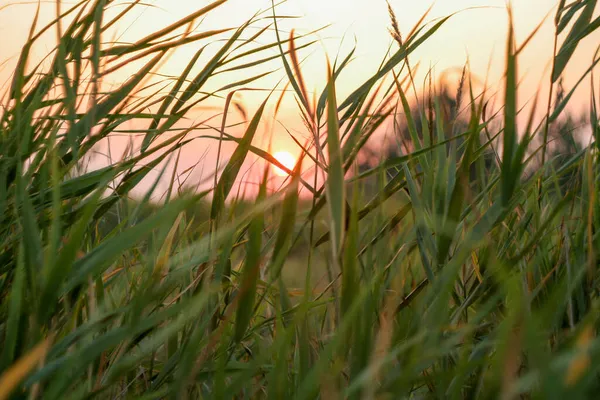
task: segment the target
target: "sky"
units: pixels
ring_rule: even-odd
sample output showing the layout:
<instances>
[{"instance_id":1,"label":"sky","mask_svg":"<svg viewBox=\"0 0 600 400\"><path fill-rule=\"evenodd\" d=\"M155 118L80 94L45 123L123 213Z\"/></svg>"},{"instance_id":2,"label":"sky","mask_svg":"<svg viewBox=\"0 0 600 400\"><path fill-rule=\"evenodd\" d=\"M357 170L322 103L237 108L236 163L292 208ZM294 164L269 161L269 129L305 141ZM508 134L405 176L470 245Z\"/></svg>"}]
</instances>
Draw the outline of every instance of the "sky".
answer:
<instances>
[{"instance_id":1,"label":"sky","mask_svg":"<svg viewBox=\"0 0 600 400\"><path fill-rule=\"evenodd\" d=\"M390 25L386 0L290 0L277 7L278 14L301 17L282 21L280 28L284 31L294 29L298 34L328 26L314 35L320 40L300 57L307 56L303 64L303 71L309 91L316 90L319 94L326 82L326 56L333 60L338 53L343 56L356 45L356 53L352 62L336 83L339 99L344 98L375 72L392 42L388 29ZM472 72L483 80L487 74L492 91L500 90L504 63L508 22L506 0L441 0L435 1L389 0L397 16L401 32L406 35L431 5L431 10L425 21L430 22L451 14L452 18L431 38L409 57L412 64L420 63L422 74L432 65L437 76L450 71L458 78L461 68L468 61ZM547 85L552 50L553 20L557 0L513 0L512 4L517 42L520 43L546 18L541 28L519 58L520 92L520 103L525 104L539 89L543 93ZM11 39L0 41L0 82L7 81L26 37L35 11L36 2L0 0L0 37ZM154 0L145 2L153 7L143 7L117 27L120 41L132 41L163 27L206 5L210 1L188 0ZM272 2L261 0L231 0L210 14L200 25L200 31L240 25L258 10L268 8ZM588 67L600 41L600 36L596 34L588 37L577 50L565 76L565 86L568 90ZM293 132L303 134L294 99L291 95L285 97L278 120ZM162 69L165 74L178 75L198 48L193 46L186 46L176 53ZM209 165L214 165L211 158L215 144L196 142L196 148L189 149L183 157L182 170L192 165L201 153L206 155ZM275 70L273 74L260 82L261 87L272 88L284 75L280 59L261 67ZM279 132L273 141L273 151L289 151L296 154L298 150L286 134ZM241 99L251 114L266 95L261 92L244 92ZM54 1L42 2L40 23L49 22L54 16ZM577 93L572 104L576 108L584 107L588 101L587 82ZM54 39L51 35L35 49L40 55L52 48ZM133 66L114 77L114 85L136 70ZM127 138L115 138L112 145L117 151ZM74 2L63 1L63 10ZM224 76L223 83L235 78ZM215 103L215 109L203 112L214 112L220 106Z\"/></svg>"}]
</instances>

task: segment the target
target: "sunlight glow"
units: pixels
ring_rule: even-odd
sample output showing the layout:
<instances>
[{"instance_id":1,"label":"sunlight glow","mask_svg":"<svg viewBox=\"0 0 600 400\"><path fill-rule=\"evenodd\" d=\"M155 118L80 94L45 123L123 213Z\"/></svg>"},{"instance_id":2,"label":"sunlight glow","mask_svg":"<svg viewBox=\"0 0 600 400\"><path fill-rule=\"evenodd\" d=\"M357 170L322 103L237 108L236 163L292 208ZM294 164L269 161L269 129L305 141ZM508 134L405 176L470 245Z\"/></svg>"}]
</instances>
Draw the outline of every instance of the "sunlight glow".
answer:
<instances>
[{"instance_id":1,"label":"sunlight glow","mask_svg":"<svg viewBox=\"0 0 600 400\"><path fill-rule=\"evenodd\" d=\"M274 158L286 167L291 170L295 167L296 159L290 152L284 151L280 151L273 154ZM272 165L274 173L279 176L283 177L284 176L288 176L288 173L276 166Z\"/></svg>"}]
</instances>

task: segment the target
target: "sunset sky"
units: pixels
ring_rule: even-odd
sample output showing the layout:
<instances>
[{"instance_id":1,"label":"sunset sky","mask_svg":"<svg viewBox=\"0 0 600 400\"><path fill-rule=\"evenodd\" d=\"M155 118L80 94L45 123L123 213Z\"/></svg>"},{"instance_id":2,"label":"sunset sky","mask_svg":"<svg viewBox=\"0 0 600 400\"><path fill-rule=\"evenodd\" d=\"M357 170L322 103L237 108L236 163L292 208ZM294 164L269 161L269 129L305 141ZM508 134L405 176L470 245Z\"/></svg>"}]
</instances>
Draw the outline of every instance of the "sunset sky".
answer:
<instances>
[{"instance_id":1,"label":"sunset sky","mask_svg":"<svg viewBox=\"0 0 600 400\"><path fill-rule=\"evenodd\" d=\"M454 13L458 13L429 41L411 57L423 64L434 64L438 71L463 65L468 55L473 72L484 75L491 55L492 59L492 78L498 78L503 68L502 60L505 49L507 22L506 2L502 0L478 0L422 1L390 0L405 35L433 3L433 7L427 18L427 22ZM278 14L299 16L299 18L282 23L283 29L295 28L300 33L328 25L332 25L317 35L322 41L306 64L308 73L315 73L313 85L322 85L324 77L322 56L325 52L332 57L339 51L343 53L357 42L358 49L351 76L338 86L350 89L370 74L378 65L390 42L388 31L389 21L386 2L382 0L290 0L277 7ZM206 5L209 1L183 0L170 1L153 0L154 7L141 7L119 26L123 41L137 38L171 23ZM0 1L0 32L5 39L0 44L1 61L11 58L15 59L27 35L36 6L34 1L5 1ZM270 1L258 0L232 0L211 13L201 25L200 30L237 26L246 20L256 11L270 6ZM520 60L522 73L534 76L536 82L547 65L552 47L553 15L552 14ZM522 40L556 7L557 0L512 0L517 38ZM599 39L597 35L588 38L578 51L582 70L590 60ZM44 1L41 6L40 23L46 23L54 17L54 1ZM174 59L185 62L187 52L183 51ZM182 67L174 61L171 72L175 73ZM2 78L6 77L11 63L2 69ZM63 1L62 9L67 9L73 1ZM568 77L575 79L576 71L569 71ZM279 67L280 61L274 61L272 67ZM50 39L47 43L49 49L53 43Z\"/></svg>"},{"instance_id":2,"label":"sunset sky","mask_svg":"<svg viewBox=\"0 0 600 400\"><path fill-rule=\"evenodd\" d=\"M302 67L309 90L317 89L318 94L323 89L326 76L325 53L333 60L338 52L344 56L356 43L357 51L353 62L337 83L338 97L342 99L375 72L391 43L387 5L384 0L290 0L276 8L279 15L295 15L301 18L282 21L281 28L287 32L293 28L300 34L330 24L331 26L317 34L320 42L301 55L308 56ZM425 21L433 20L457 12L438 32L411 56L411 63L421 63L421 74L432 65L438 76L452 68L462 68L468 58L473 73L483 79L491 61L489 80L492 90L499 90L502 77L508 20L505 0L437 0ZM520 98L522 105L534 94L541 82L547 82L552 49L553 19L556 0L512 0L517 39L520 43L551 12L542 28L519 59L519 70L521 79ZM5 62L0 71L0 82L7 81L14 66L21 46L26 38L36 5L32 2L0 0L0 35L4 38L0 43L0 63ZM143 7L118 27L123 41L132 41L174 22L210 2L195 0L148 1L156 7ZM200 26L199 31L238 26L259 9L270 7L270 1L256 0L230 0L227 4L212 12ZM600 39L596 32L581 43L565 76L565 85L568 90L589 66ZM390 0L403 34L408 32L433 2L429 1ZM177 53L162 70L164 74L178 75L197 48L188 45ZM293 128L300 129L294 98L290 95L285 99L279 120ZM285 74L281 68L281 60L277 60L260 68L278 70L260 83L260 87L271 88ZM54 17L54 1L46 1L41 6L40 23L46 23ZM274 151L296 151L292 142L282 134L273 143ZM243 101L251 113L263 97L264 93L244 93ZM589 84L587 80L572 103L578 107L587 104ZM53 33L35 49L41 54L52 48L54 38ZM182 169L192 164L198 150L190 150ZM74 2L63 1L63 10ZM122 71L122 79L127 78L127 71ZM275 40L272 33L268 40Z\"/></svg>"}]
</instances>

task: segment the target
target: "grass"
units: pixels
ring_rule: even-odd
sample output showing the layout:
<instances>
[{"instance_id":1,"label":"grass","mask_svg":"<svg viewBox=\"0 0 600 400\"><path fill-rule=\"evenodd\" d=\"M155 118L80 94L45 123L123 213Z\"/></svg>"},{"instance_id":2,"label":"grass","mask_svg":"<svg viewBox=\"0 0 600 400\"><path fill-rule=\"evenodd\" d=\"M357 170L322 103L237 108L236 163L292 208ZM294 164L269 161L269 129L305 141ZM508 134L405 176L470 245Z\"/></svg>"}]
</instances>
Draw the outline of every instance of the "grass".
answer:
<instances>
[{"instance_id":1,"label":"grass","mask_svg":"<svg viewBox=\"0 0 600 400\"><path fill-rule=\"evenodd\" d=\"M344 99L338 98L335 82L353 56L341 57L330 66L327 85L314 97L306 91L299 52L313 43L311 35L283 34L276 5L232 30L198 32L195 23L226 1L216 1L176 23L131 43L106 43L106 33L120 19L144 4L137 0L130 3L112 20L105 14L111 0L83 1L57 9L57 18L45 28L34 23L8 87L4 89L0 119L0 398L350 398L590 398L600 387L599 295L600 199L599 124L597 106L596 54L578 85L588 81L592 92L585 121L592 133L583 146L573 139L573 120L567 113L572 88L564 90L559 79L579 42L600 27L595 0L559 1L555 18L556 39L548 102L536 101L525 125L517 124L521 111L517 88L520 47L509 28L502 106L493 114L487 107L490 96L475 89L466 66L456 95L447 95L429 74L426 93L416 103L415 68L407 57L442 26L448 18L425 24L425 15L409 34L399 32L390 6L394 45L378 72ZM267 104L292 91L309 140L295 138L305 150L293 171L280 164L254 141ZM214 129L213 141L236 141L236 151L215 168L213 189L202 192L178 187L181 179L163 168L185 146L192 145L192 131ZM264 64L278 59L286 76L249 118L239 139L230 132L240 125L226 122L234 91L247 89L267 74ZM98 170L83 168L97 145L133 122L145 128L142 146ZM393 121L396 145L374 165L361 162L373 133L387 121ZM200 49L178 76L152 82L160 65L179 47L192 43ZM188 122L194 109L215 99L226 100L219 129ZM237 189L245 160L260 158L256 196L250 198ZM57 31L57 44L45 61L36 66L30 53L42 32ZM269 190L269 164L277 165L291 176L279 190ZM214 76L247 69L247 78L212 90ZM140 65L126 82L112 87L101 84L122 68ZM170 193L158 203L155 195L160 182L169 182ZM147 194L131 199L133 190L150 180ZM306 167L314 168L325 180L303 174ZM301 186L310 199L299 197Z\"/></svg>"}]
</instances>

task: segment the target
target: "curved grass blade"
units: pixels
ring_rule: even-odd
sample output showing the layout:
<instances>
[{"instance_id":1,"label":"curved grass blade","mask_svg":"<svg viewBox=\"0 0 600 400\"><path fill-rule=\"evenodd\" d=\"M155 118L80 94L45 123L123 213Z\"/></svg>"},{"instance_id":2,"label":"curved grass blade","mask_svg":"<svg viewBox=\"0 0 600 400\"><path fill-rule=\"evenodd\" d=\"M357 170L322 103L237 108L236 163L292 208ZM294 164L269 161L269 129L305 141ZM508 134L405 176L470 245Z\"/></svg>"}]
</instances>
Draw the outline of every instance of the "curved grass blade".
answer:
<instances>
[{"instance_id":1,"label":"curved grass blade","mask_svg":"<svg viewBox=\"0 0 600 400\"><path fill-rule=\"evenodd\" d=\"M264 216L262 212L258 212L251 221L248 230L248 243L246 249L246 255L242 269L241 276L241 282L238 294L239 298L236 313L234 340L239 343L243 338L252 318L255 301L261 261L262 239L264 224ZM261 203L266 197L268 170L268 165L265 169L263 180L260 186L257 198L257 203Z\"/></svg>"},{"instance_id":2,"label":"curved grass blade","mask_svg":"<svg viewBox=\"0 0 600 400\"><path fill-rule=\"evenodd\" d=\"M253 117L243 137L240 141L238 146L235 150L223 171L214 191L214 196L211 208L211 220L218 220L227 198L232 188L250 148L253 139L255 135L267 102L268 97L261 105Z\"/></svg>"},{"instance_id":3,"label":"curved grass blade","mask_svg":"<svg viewBox=\"0 0 600 400\"><path fill-rule=\"evenodd\" d=\"M593 15L597 0L587 0L582 2L585 6L572 28L559 51L554 60L554 72L552 78L552 82L556 82L562 74L575 50L580 41L586 36L585 31L590 25L591 19Z\"/></svg>"}]
</instances>

